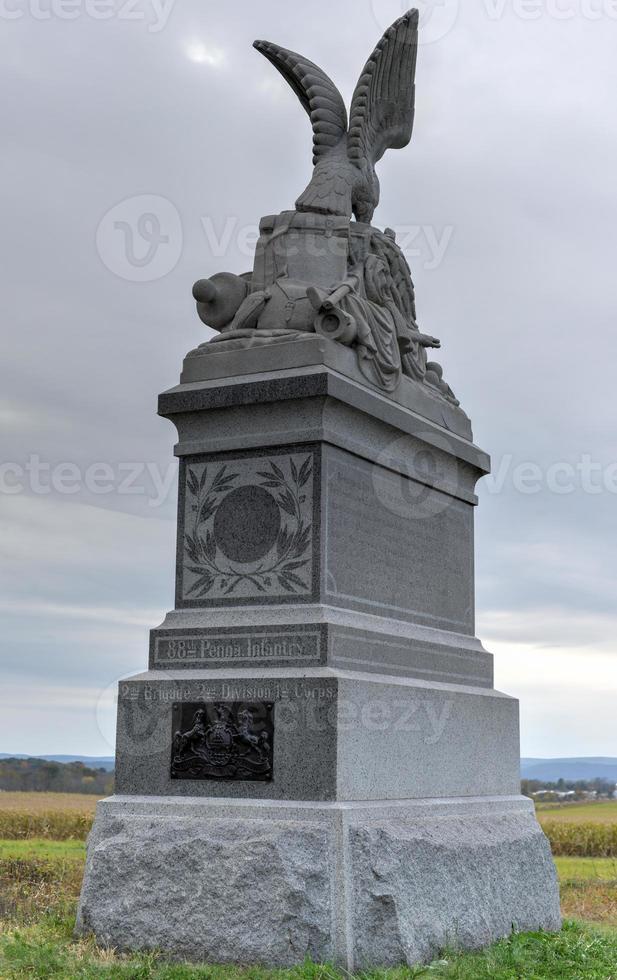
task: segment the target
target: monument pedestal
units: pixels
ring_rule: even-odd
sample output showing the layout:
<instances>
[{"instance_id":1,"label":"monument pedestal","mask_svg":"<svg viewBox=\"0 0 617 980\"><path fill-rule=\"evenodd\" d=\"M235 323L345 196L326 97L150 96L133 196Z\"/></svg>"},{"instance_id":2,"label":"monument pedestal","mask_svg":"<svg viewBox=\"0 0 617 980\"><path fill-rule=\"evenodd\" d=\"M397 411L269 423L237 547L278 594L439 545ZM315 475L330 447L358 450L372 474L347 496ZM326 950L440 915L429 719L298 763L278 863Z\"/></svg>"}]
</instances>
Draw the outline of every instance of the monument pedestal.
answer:
<instances>
[{"instance_id":1,"label":"monument pedestal","mask_svg":"<svg viewBox=\"0 0 617 980\"><path fill-rule=\"evenodd\" d=\"M389 397L366 385L350 349L313 335L257 348L189 356L180 386L160 397L160 412L178 428L180 468L176 605L151 638L149 672L120 684L115 797L100 803L90 843L78 928L117 948L165 950L170 956L289 967L309 956L353 969L427 961L445 946L479 947L516 929L559 929L558 889L550 851L529 801L520 796L518 702L493 689L492 659L475 636L473 562L475 483L489 468L488 458L472 442L469 420L457 406L408 378Z\"/></svg>"},{"instance_id":2,"label":"monument pedestal","mask_svg":"<svg viewBox=\"0 0 617 980\"><path fill-rule=\"evenodd\" d=\"M334 803L288 802L120 796L101 802L90 843L79 925L80 931L93 931L100 941L121 949L164 949L175 957L219 963L256 963L279 967L299 965L307 956L318 962L332 962L349 971L429 961L447 947L477 948L516 930L559 929L560 923L552 860L529 800L515 796Z\"/></svg>"}]
</instances>

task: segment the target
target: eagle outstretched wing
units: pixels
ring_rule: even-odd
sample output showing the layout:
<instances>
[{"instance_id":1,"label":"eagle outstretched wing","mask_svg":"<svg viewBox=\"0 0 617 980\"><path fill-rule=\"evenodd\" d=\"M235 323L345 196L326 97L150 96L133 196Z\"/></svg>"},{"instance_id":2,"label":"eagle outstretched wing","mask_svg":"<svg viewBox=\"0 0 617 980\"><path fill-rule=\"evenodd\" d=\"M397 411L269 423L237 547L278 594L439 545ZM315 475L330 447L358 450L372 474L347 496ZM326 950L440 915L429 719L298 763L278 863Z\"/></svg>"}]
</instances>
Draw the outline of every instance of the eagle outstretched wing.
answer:
<instances>
[{"instance_id":1,"label":"eagle outstretched wing","mask_svg":"<svg viewBox=\"0 0 617 980\"><path fill-rule=\"evenodd\" d=\"M313 129L313 163L316 164L346 136L348 123L346 107L340 92L326 73L312 62L300 55L270 42L257 40L253 46L269 60L285 79L294 91L310 117Z\"/></svg>"},{"instance_id":2,"label":"eagle outstretched wing","mask_svg":"<svg viewBox=\"0 0 617 980\"><path fill-rule=\"evenodd\" d=\"M382 38L368 62L355 90L351 109L348 140L349 158L360 165L364 162L377 163L389 148L402 148L409 143L413 130L415 95L415 75L418 40L418 10L410 11L393 24Z\"/></svg>"}]
</instances>

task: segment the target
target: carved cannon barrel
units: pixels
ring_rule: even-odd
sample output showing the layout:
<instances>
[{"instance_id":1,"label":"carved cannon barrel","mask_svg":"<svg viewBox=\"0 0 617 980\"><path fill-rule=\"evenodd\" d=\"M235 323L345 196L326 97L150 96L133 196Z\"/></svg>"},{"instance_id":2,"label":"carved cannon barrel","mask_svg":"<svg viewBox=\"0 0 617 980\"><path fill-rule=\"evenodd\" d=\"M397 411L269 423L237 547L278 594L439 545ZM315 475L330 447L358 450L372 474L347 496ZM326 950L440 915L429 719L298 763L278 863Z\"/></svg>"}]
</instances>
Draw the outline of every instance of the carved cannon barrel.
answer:
<instances>
[{"instance_id":1,"label":"carved cannon barrel","mask_svg":"<svg viewBox=\"0 0 617 980\"><path fill-rule=\"evenodd\" d=\"M241 304L249 293L249 285L245 279L230 273L219 273L209 279L198 280L193 287L193 296L196 301L198 314L203 323L216 330L220 330L232 321Z\"/></svg>"},{"instance_id":2,"label":"carved cannon barrel","mask_svg":"<svg viewBox=\"0 0 617 980\"><path fill-rule=\"evenodd\" d=\"M341 310L336 308L332 309L323 309L317 316L315 320L315 329L318 334L329 339L334 340L347 346L351 346L357 338L358 333L355 319Z\"/></svg>"}]
</instances>

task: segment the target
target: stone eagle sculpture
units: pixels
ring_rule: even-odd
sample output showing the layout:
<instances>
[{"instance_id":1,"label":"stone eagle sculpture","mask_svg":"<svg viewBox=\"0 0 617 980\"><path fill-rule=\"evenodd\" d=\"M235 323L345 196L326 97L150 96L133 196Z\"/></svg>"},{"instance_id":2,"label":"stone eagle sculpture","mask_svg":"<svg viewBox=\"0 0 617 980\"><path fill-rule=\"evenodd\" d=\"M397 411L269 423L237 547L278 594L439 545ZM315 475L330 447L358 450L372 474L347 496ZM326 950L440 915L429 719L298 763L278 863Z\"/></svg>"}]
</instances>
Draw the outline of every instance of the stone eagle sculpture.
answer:
<instances>
[{"instance_id":1,"label":"stone eagle sculpture","mask_svg":"<svg viewBox=\"0 0 617 980\"><path fill-rule=\"evenodd\" d=\"M379 201L380 189L375 166L388 149L406 147L412 137L415 103L415 76L418 41L418 10L411 10L394 23L383 36L364 68L353 96L349 120L342 96L331 78L315 64L298 54L267 41L254 41L254 47L270 61L294 90L310 118L313 129L313 179L296 203L297 210L351 218L352 212L358 221L370 224Z\"/></svg>"},{"instance_id":2,"label":"stone eagle sculpture","mask_svg":"<svg viewBox=\"0 0 617 980\"><path fill-rule=\"evenodd\" d=\"M387 30L367 62L354 93L349 119L341 94L326 73L307 58L267 41L255 41L253 46L271 62L295 91L312 122L314 172L311 182L296 202L295 210L262 217L253 270L244 274L218 273L195 284L193 291L200 319L219 334L188 356L199 357L217 352L291 342L316 333L355 352L357 366L366 381L385 392L395 392L405 377L423 385L430 393L458 405L438 363L428 361L426 351L440 346L438 339L420 332L416 321L415 294L410 268L391 228L382 232L371 224L381 190L375 167L388 149L406 147L412 136L415 102L415 74L418 45L418 11L410 10Z\"/></svg>"}]
</instances>

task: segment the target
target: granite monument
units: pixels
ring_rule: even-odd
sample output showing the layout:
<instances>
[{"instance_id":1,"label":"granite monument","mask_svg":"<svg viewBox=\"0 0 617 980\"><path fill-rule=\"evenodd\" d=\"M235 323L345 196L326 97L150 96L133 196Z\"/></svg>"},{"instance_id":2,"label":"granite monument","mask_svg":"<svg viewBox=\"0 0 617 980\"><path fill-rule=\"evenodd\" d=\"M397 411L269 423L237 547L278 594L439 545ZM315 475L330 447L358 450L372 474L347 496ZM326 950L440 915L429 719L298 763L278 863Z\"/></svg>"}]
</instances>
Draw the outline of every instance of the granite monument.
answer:
<instances>
[{"instance_id":1,"label":"granite monument","mask_svg":"<svg viewBox=\"0 0 617 980\"><path fill-rule=\"evenodd\" d=\"M185 357L180 384L160 396L159 413L176 425L180 461L176 606L151 634L149 670L119 685L115 796L100 803L91 836L77 928L118 949L161 949L171 957L283 966L301 963L307 956L352 970L431 960L446 946L479 947L516 930L560 928L559 900L551 854L530 801L520 795L518 703L493 687L492 658L474 634L474 517L476 481L489 471L489 458L473 442L470 422L429 351L440 343L418 327L411 273L394 233L371 225L380 190L374 167L387 149L405 147L412 134L419 15L412 10L386 31L361 75L348 117L342 98L327 74L302 56L261 40L254 46L283 74L310 116L314 137L314 174L293 210L263 218L253 269L245 275L214 273L193 287L199 317L218 334Z\"/></svg>"}]
</instances>

